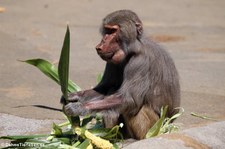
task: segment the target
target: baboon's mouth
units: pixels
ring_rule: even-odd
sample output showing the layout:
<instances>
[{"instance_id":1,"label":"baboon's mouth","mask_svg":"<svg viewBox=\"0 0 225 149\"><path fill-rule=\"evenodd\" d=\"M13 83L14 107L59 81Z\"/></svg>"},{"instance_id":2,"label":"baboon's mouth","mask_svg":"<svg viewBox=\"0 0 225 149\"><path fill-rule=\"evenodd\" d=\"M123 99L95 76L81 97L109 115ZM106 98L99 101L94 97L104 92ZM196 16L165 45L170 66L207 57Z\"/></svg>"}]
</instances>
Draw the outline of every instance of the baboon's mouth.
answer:
<instances>
[{"instance_id":1,"label":"baboon's mouth","mask_svg":"<svg viewBox=\"0 0 225 149\"><path fill-rule=\"evenodd\" d=\"M100 53L99 51L98 54L103 60L108 60L112 59L112 58L114 54L114 52Z\"/></svg>"}]
</instances>

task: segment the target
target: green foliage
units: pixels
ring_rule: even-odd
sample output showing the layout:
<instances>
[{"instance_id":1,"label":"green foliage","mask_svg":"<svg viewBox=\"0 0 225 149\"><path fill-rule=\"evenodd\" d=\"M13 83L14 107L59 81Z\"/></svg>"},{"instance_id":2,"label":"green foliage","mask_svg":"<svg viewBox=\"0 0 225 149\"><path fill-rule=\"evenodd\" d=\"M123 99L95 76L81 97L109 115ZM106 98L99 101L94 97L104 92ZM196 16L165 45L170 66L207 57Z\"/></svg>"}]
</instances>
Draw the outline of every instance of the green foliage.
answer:
<instances>
[{"instance_id":1,"label":"green foliage","mask_svg":"<svg viewBox=\"0 0 225 149\"><path fill-rule=\"evenodd\" d=\"M191 115L195 117L196 117L207 120L217 121L217 119L204 115L198 113L192 112Z\"/></svg>"},{"instance_id":2,"label":"green foliage","mask_svg":"<svg viewBox=\"0 0 225 149\"><path fill-rule=\"evenodd\" d=\"M82 149L86 149L90 144L91 143L89 139L85 139L85 141L84 141L78 146L77 147Z\"/></svg>"},{"instance_id":3,"label":"green foliage","mask_svg":"<svg viewBox=\"0 0 225 149\"><path fill-rule=\"evenodd\" d=\"M24 140L29 139L42 138L50 135L29 135L27 136L4 136L0 137L0 139L4 139L17 140Z\"/></svg>"},{"instance_id":4,"label":"green foliage","mask_svg":"<svg viewBox=\"0 0 225 149\"><path fill-rule=\"evenodd\" d=\"M94 120L94 117L87 117L83 119L82 119L80 123L80 126L74 128L69 121L66 122L58 125L54 123L53 122L51 134L41 135L32 135L10 136L6 136L0 137L0 139L10 139L12 144L19 144L19 143L27 146L31 146L36 145L40 147L38 148L73 148L86 149L86 147L90 144L91 144L90 140L84 135L86 130L90 131L93 135L106 139L114 143L121 141L123 139L121 134L119 131L120 126L116 126L111 129L104 128L98 129L95 128L95 124L92 124L91 127L86 125L90 125L91 120ZM78 129L81 133L77 133L76 129Z\"/></svg>"},{"instance_id":5,"label":"green foliage","mask_svg":"<svg viewBox=\"0 0 225 149\"><path fill-rule=\"evenodd\" d=\"M30 59L28 60L22 61L34 66L40 70L41 72L54 81L58 84L60 85L58 73L58 69L54 66L55 65L43 59ZM73 82L70 79L68 82L68 92L76 92L81 90L81 88Z\"/></svg>"},{"instance_id":6,"label":"green foliage","mask_svg":"<svg viewBox=\"0 0 225 149\"><path fill-rule=\"evenodd\" d=\"M68 86L69 70L69 62L70 56L69 58L70 54L70 33L68 25L67 28L66 34L64 40L63 46L61 52L58 68L59 80L61 86L61 90L65 99L68 100Z\"/></svg>"},{"instance_id":7,"label":"green foliage","mask_svg":"<svg viewBox=\"0 0 225 149\"><path fill-rule=\"evenodd\" d=\"M168 106L166 106L161 108L161 115L159 120L154 124L152 128L150 128L150 129L146 135L146 138L148 138L156 136L162 134L169 133L173 132L178 131L179 127L172 123L171 124L172 120L173 120L177 118L183 114L184 110L183 108L178 108L181 110L176 114L174 115L170 118L166 117L166 113L167 113Z\"/></svg>"}]
</instances>

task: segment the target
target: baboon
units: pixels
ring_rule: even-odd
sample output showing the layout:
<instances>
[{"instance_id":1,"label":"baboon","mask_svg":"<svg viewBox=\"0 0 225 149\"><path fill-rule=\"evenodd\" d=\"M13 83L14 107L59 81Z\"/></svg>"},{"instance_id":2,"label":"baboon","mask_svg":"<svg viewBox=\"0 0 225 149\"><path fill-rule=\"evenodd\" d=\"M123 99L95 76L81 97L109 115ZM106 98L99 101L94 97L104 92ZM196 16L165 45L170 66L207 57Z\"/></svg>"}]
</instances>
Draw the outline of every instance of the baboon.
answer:
<instances>
[{"instance_id":1,"label":"baboon","mask_svg":"<svg viewBox=\"0 0 225 149\"><path fill-rule=\"evenodd\" d=\"M178 73L171 57L165 50L156 43L152 41L144 34L143 25L137 14L130 10L120 10L111 13L104 18L100 28L100 31L103 37L100 43L96 47L96 51L101 58L106 61L106 65L102 80L97 86L92 89L69 94L68 104L64 104L64 111L67 115L72 116L101 113L102 115L105 127L109 128L114 126L120 122L124 122L126 134L130 137L137 139L143 139L148 131L155 123L159 119L161 107L167 105L168 109L167 116L170 117L178 111L174 109L180 105L180 90ZM62 98L61 101L66 100Z\"/></svg>"}]
</instances>

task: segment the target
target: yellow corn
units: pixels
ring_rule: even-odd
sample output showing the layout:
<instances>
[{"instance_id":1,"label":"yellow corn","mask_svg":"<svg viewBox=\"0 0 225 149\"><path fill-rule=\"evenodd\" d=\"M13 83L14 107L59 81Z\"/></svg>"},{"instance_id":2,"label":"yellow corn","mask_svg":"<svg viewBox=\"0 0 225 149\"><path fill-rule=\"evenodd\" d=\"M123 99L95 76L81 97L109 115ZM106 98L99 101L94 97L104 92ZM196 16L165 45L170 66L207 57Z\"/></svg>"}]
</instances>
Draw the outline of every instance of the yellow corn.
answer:
<instances>
[{"instance_id":1,"label":"yellow corn","mask_svg":"<svg viewBox=\"0 0 225 149\"><path fill-rule=\"evenodd\" d=\"M88 149L93 149L93 148L92 144L89 144L87 148Z\"/></svg>"},{"instance_id":2,"label":"yellow corn","mask_svg":"<svg viewBox=\"0 0 225 149\"><path fill-rule=\"evenodd\" d=\"M105 140L101 138L94 135L87 130L85 130L85 133L84 133L87 138L91 140L91 142L99 148L104 149L112 149L113 147L113 145L107 140Z\"/></svg>"}]
</instances>

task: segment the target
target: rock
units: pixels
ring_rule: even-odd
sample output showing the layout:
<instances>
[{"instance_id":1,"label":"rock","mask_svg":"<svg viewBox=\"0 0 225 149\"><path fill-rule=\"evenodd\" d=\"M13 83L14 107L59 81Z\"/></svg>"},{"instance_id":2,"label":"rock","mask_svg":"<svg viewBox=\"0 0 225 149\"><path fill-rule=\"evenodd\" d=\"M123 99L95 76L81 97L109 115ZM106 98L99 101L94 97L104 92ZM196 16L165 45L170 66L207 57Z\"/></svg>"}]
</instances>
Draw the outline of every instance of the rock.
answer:
<instances>
[{"instance_id":1,"label":"rock","mask_svg":"<svg viewBox=\"0 0 225 149\"><path fill-rule=\"evenodd\" d=\"M141 140L126 146L125 149L135 149L139 148L146 149L152 148L150 149L163 149L167 148L172 149L185 149L189 148L200 149L207 149L211 148L216 149L220 149L224 148L225 144L225 121L221 121L223 122L217 122L209 124L205 126L187 129L182 131L178 133L165 134L158 137Z\"/></svg>"}]
</instances>

